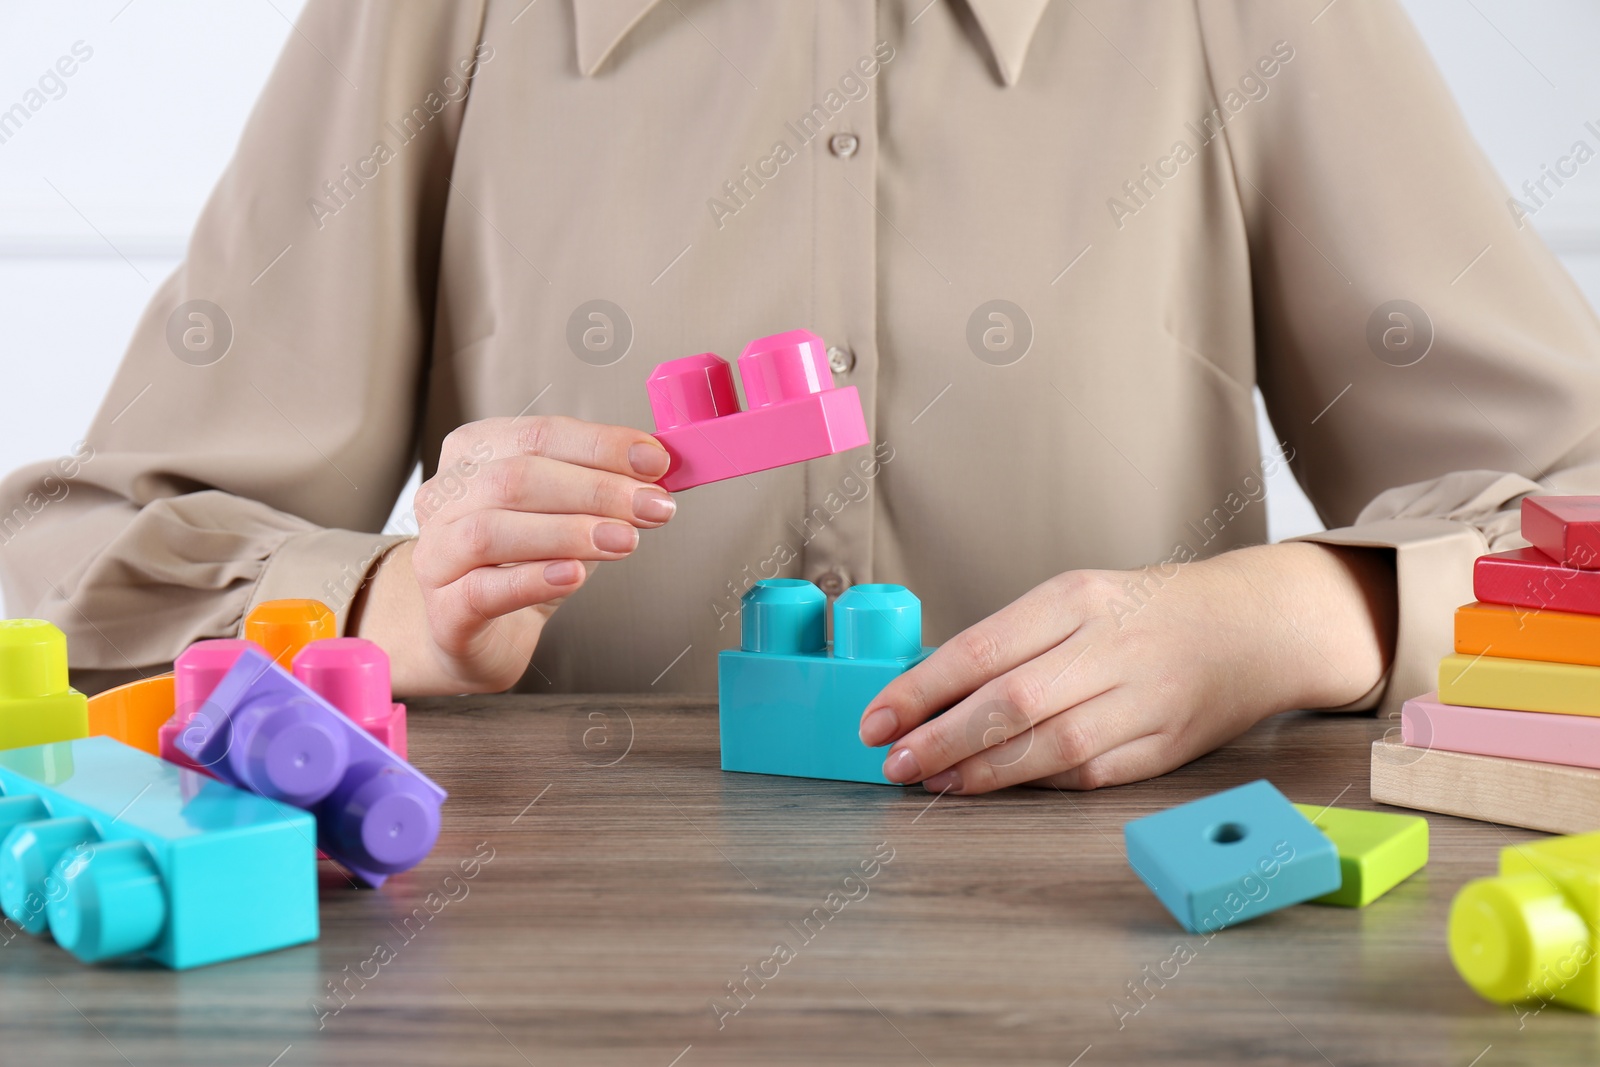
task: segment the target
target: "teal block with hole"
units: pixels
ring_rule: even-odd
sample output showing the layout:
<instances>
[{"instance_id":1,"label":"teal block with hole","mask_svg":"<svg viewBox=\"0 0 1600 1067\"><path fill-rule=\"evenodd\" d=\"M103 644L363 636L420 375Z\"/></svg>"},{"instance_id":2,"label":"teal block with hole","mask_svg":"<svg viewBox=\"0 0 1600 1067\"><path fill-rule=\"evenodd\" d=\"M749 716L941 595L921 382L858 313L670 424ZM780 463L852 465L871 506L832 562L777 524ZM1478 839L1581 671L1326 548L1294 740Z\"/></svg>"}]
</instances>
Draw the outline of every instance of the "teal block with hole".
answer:
<instances>
[{"instance_id":1,"label":"teal block with hole","mask_svg":"<svg viewBox=\"0 0 1600 1067\"><path fill-rule=\"evenodd\" d=\"M1134 871L1188 932L1207 933L1339 890L1342 878L1339 856L1333 842L1304 817L1270 782L1260 780L1126 823L1124 830L1127 857Z\"/></svg>"},{"instance_id":2,"label":"teal block with hole","mask_svg":"<svg viewBox=\"0 0 1600 1067\"><path fill-rule=\"evenodd\" d=\"M920 600L899 585L858 585L845 592L834 605L834 641L831 649L825 641L826 597L815 584L799 579L760 580L742 599L742 648L719 653L719 720L722 770L892 785L881 771L889 746L869 748L859 740L859 722L871 699L892 680L926 658L934 649L922 646Z\"/></svg>"},{"instance_id":3,"label":"teal block with hole","mask_svg":"<svg viewBox=\"0 0 1600 1067\"><path fill-rule=\"evenodd\" d=\"M317 939L319 930L313 816L182 768L105 736L0 752L0 908L13 925L31 933L51 932L58 944L86 963L142 955L176 970L251 955Z\"/></svg>"}]
</instances>

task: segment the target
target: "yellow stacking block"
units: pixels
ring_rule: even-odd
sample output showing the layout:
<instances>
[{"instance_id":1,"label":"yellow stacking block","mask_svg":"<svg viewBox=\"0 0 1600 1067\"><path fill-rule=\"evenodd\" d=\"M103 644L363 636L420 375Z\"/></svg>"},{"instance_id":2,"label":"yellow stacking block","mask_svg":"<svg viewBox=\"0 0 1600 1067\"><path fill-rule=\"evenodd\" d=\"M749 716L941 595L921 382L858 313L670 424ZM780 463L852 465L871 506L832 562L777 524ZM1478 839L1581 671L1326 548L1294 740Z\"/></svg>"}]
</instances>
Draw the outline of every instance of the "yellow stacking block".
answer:
<instances>
[{"instance_id":1,"label":"yellow stacking block","mask_svg":"<svg viewBox=\"0 0 1600 1067\"><path fill-rule=\"evenodd\" d=\"M1499 877L1477 879L1462 887L1451 907L1448 936L1451 959L1460 976L1482 996L1495 1002L1555 1002L1593 1013L1600 1012L1600 955L1595 933L1600 926L1600 832L1512 846L1501 850Z\"/></svg>"},{"instance_id":2,"label":"yellow stacking block","mask_svg":"<svg viewBox=\"0 0 1600 1067\"><path fill-rule=\"evenodd\" d=\"M1513 659L1488 656L1471 656L1457 653L1447 656L1441 661L1439 672L1439 700L1445 704L1529 711L1600 716L1600 667Z\"/></svg>"},{"instance_id":3,"label":"yellow stacking block","mask_svg":"<svg viewBox=\"0 0 1600 1067\"><path fill-rule=\"evenodd\" d=\"M69 687L66 636L55 626L39 619L0 620L0 750L88 737L88 720L85 696Z\"/></svg>"}]
</instances>

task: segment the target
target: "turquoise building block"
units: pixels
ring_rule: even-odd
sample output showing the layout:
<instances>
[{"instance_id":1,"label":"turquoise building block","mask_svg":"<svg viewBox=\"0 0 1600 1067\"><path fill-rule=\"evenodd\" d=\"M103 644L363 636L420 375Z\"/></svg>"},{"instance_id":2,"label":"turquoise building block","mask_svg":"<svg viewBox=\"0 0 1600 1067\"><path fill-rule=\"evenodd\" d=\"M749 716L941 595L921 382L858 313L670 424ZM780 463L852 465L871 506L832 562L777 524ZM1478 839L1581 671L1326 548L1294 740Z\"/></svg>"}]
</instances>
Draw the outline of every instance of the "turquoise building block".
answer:
<instances>
[{"instance_id":1,"label":"turquoise building block","mask_svg":"<svg viewBox=\"0 0 1600 1067\"><path fill-rule=\"evenodd\" d=\"M871 583L850 588L834 605L834 642L831 650L825 640L826 597L814 583L796 579L760 580L742 599L742 649L723 651L719 657L719 714L722 770L893 785L881 772L888 747L868 748L859 739L859 721L869 702L884 686L934 651L921 645L921 602L903 586Z\"/></svg>"},{"instance_id":2,"label":"turquoise building block","mask_svg":"<svg viewBox=\"0 0 1600 1067\"><path fill-rule=\"evenodd\" d=\"M1263 779L1126 823L1124 832L1128 863L1184 928L1192 933L1207 933L1339 890L1342 880L1339 857L1333 842L1292 806L1282 793Z\"/></svg>"},{"instance_id":3,"label":"turquoise building block","mask_svg":"<svg viewBox=\"0 0 1600 1067\"><path fill-rule=\"evenodd\" d=\"M179 970L316 940L319 932L313 818L308 814L179 767L105 736L0 751L0 908L11 922L31 933L51 932L58 944L86 963L139 954Z\"/></svg>"}]
</instances>

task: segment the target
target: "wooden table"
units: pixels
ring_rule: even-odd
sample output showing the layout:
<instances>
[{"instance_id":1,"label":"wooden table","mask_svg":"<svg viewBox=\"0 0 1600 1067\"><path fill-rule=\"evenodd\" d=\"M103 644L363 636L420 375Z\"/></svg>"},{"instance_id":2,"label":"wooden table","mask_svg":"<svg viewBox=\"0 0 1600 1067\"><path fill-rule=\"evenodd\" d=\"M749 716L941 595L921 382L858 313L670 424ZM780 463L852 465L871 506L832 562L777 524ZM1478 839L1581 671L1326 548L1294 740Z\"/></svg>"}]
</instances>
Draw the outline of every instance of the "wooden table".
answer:
<instances>
[{"instance_id":1,"label":"wooden table","mask_svg":"<svg viewBox=\"0 0 1600 1067\"><path fill-rule=\"evenodd\" d=\"M1207 939L1183 933L1127 868L1120 845L1125 820L1264 775L1297 801L1367 807L1368 744L1387 724L1368 717L1288 715L1266 723L1232 746L1160 780L1085 795L1022 789L970 800L899 789L720 773L714 708L695 699L500 697L417 702L411 715L415 762L450 791L444 831L430 860L376 892L355 890L325 864L320 942L179 975L149 966L83 967L47 941L19 936L0 950L0 1065L53 1065L572 1064L698 1067L705 1064L1294 1064L1541 1065L1600 1062L1600 1021L1553 1007L1527 1018L1477 999L1449 968L1444 937L1448 902L1466 879L1493 871L1499 847L1539 835L1444 817L1432 817L1433 859L1426 870L1365 911L1301 905Z\"/></svg>"}]
</instances>

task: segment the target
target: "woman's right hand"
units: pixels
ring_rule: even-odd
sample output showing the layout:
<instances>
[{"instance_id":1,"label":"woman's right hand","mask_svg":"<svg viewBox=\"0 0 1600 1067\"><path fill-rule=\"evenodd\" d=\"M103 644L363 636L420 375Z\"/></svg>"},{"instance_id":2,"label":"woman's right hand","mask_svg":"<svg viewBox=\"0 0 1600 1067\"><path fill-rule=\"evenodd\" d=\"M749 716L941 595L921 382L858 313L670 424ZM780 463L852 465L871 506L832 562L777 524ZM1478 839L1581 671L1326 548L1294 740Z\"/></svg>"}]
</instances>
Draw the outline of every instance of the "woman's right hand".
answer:
<instances>
[{"instance_id":1,"label":"woman's right hand","mask_svg":"<svg viewBox=\"0 0 1600 1067\"><path fill-rule=\"evenodd\" d=\"M637 546L641 530L662 526L675 514L675 500L653 483L667 472L670 458L660 444L645 431L560 417L491 418L459 427L444 440L437 473L420 487L414 504L420 534L387 554L352 608L350 633L375 641L391 655L395 692L411 696L500 691L512 686L527 668L545 622L598 562L625 559Z\"/></svg>"}]
</instances>

